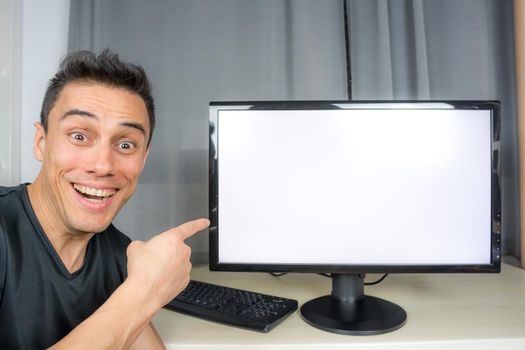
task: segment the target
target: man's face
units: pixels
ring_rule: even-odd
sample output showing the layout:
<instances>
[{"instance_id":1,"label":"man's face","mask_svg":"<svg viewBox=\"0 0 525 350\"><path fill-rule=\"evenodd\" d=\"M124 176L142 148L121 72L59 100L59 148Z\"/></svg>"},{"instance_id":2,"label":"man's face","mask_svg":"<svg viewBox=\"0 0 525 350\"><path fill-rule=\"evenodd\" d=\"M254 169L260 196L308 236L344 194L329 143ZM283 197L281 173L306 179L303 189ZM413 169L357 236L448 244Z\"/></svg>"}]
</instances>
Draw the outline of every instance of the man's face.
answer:
<instances>
[{"instance_id":1,"label":"man's face","mask_svg":"<svg viewBox=\"0 0 525 350\"><path fill-rule=\"evenodd\" d=\"M54 214L49 224L72 233L93 233L102 231L109 225L120 209L134 192L148 153L147 145L150 126L146 106L141 97L124 89L86 82L72 82L64 87L49 114L47 134L38 123L34 147L35 157L43 162L42 169L36 182L43 186L44 200L51 210L49 214Z\"/></svg>"}]
</instances>

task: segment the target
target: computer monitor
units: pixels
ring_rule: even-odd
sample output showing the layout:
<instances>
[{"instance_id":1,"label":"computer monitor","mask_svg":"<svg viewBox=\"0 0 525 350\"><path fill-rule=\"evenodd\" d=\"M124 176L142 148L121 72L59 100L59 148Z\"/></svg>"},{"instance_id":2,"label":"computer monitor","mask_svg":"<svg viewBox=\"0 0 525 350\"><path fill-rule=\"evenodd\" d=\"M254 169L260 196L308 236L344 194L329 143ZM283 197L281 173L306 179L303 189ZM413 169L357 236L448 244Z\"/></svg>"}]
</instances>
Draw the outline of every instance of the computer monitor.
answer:
<instances>
[{"instance_id":1,"label":"computer monitor","mask_svg":"<svg viewBox=\"0 0 525 350\"><path fill-rule=\"evenodd\" d=\"M377 334L394 330L406 323L406 312L394 303L365 294L363 284L365 273L500 272L500 239L501 205L499 183L499 101L269 101L263 102L210 102L210 269L223 271L310 272L329 273L332 277L332 294L309 301L300 308L305 321L321 329L344 334Z\"/></svg>"}]
</instances>

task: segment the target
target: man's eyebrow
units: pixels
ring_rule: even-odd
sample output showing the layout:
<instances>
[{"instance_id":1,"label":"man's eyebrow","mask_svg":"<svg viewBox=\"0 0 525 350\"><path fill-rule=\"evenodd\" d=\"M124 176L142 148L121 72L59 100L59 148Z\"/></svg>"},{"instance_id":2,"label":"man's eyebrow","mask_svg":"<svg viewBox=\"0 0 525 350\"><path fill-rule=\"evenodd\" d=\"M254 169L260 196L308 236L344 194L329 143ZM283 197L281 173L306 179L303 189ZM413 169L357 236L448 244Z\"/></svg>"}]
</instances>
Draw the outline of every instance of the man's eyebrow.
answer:
<instances>
[{"instance_id":1,"label":"man's eyebrow","mask_svg":"<svg viewBox=\"0 0 525 350\"><path fill-rule=\"evenodd\" d=\"M91 118L98 119L98 117L94 114L90 112L82 110L77 109L73 109L68 111L62 115L61 120L62 120L69 116L73 116L73 115L86 117ZM138 123L130 122L121 122L120 125L131 128L133 128L139 131L145 136L146 132L145 128L142 124Z\"/></svg>"},{"instance_id":2,"label":"man's eyebrow","mask_svg":"<svg viewBox=\"0 0 525 350\"><path fill-rule=\"evenodd\" d=\"M139 131L145 136L146 136L146 132L144 127L142 124L130 122L122 122L120 125L128 127L137 129Z\"/></svg>"},{"instance_id":3,"label":"man's eyebrow","mask_svg":"<svg viewBox=\"0 0 525 350\"><path fill-rule=\"evenodd\" d=\"M90 112L82 110L76 109L72 109L63 114L61 118L59 119L62 120L66 118L66 117L75 115L88 117L98 119L96 115Z\"/></svg>"}]
</instances>

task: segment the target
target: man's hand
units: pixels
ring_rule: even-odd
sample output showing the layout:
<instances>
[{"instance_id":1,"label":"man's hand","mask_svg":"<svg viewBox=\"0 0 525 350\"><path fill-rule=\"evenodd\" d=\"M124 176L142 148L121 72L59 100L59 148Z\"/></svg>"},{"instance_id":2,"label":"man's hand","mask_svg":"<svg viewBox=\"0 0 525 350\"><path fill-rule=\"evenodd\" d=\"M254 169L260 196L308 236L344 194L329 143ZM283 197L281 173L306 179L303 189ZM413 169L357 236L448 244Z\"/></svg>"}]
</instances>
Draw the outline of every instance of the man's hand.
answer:
<instances>
[{"instance_id":1,"label":"man's hand","mask_svg":"<svg viewBox=\"0 0 525 350\"><path fill-rule=\"evenodd\" d=\"M206 219L199 219L191 221L169 230L158 235L146 242L135 241L130 244L127 251L128 261L128 279L139 281L140 285L149 290L151 299L158 301L157 308L160 308L169 302L177 295L189 284L191 267L190 259L191 251L190 247L186 245L184 241L196 233L208 227L210 222Z\"/></svg>"},{"instance_id":2,"label":"man's hand","mask_svg":"<svg viewBox=\"0 0 525 350\"><path fill-rule=\"evenodd\" d=\"M99 309L74 329L64 338L51 348L56 349L127 349L134 343L137 338L147 327L150 321L157 311L185 288L189 282L191 266L189 259L191 251L184 240L209 226L209 221L205 219L198 219L169 230L158 235L146 242L135 241L130 244L127 251L128 259L128 277L124 282ZM156 334L151 327L146 332L137 345L148 344L148 348L163 347L158 338L149 337Z\"/></svg>"}]
</instances>

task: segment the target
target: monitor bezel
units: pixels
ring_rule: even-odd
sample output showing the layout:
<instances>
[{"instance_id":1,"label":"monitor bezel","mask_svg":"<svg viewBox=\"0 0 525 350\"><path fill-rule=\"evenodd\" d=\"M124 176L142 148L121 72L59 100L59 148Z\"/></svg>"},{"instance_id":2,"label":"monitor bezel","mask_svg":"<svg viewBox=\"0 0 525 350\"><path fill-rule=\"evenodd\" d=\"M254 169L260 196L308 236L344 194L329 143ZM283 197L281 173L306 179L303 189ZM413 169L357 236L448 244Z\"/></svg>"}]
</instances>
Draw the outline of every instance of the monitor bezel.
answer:
<instances>
[{"instance_id":1,"label":"monitor bezel","mask_svg":"<svg viewBox=\"0 0 525 350\"><path fill-rule=\"evenodd\" d=\"M474 101L426 100L427 101L416 100L346 101L239 101L210 102L209 107L210 146L209 151L209 217L211 222L209 232L209 270L216 271L258 272L302 272L325 273L439 273L462 272L478 272L495 273L500 271L501 259L501 201L500 178L501 158L500 135L500 102L495 100L485 101L478 100ZM217 117L220 110L298 110L313 109L317 110L338 109L363 109L361 108L394 109L412 108L417 109L464 109L487 110L491 111L491 217L491 260L490 264L430 265L345 265L323 264L268 264L246 263L220 263L219 258L219 242L220 238L218 216L218 170L215 152L217 148Z\"/></svg>"}]
</instances>

